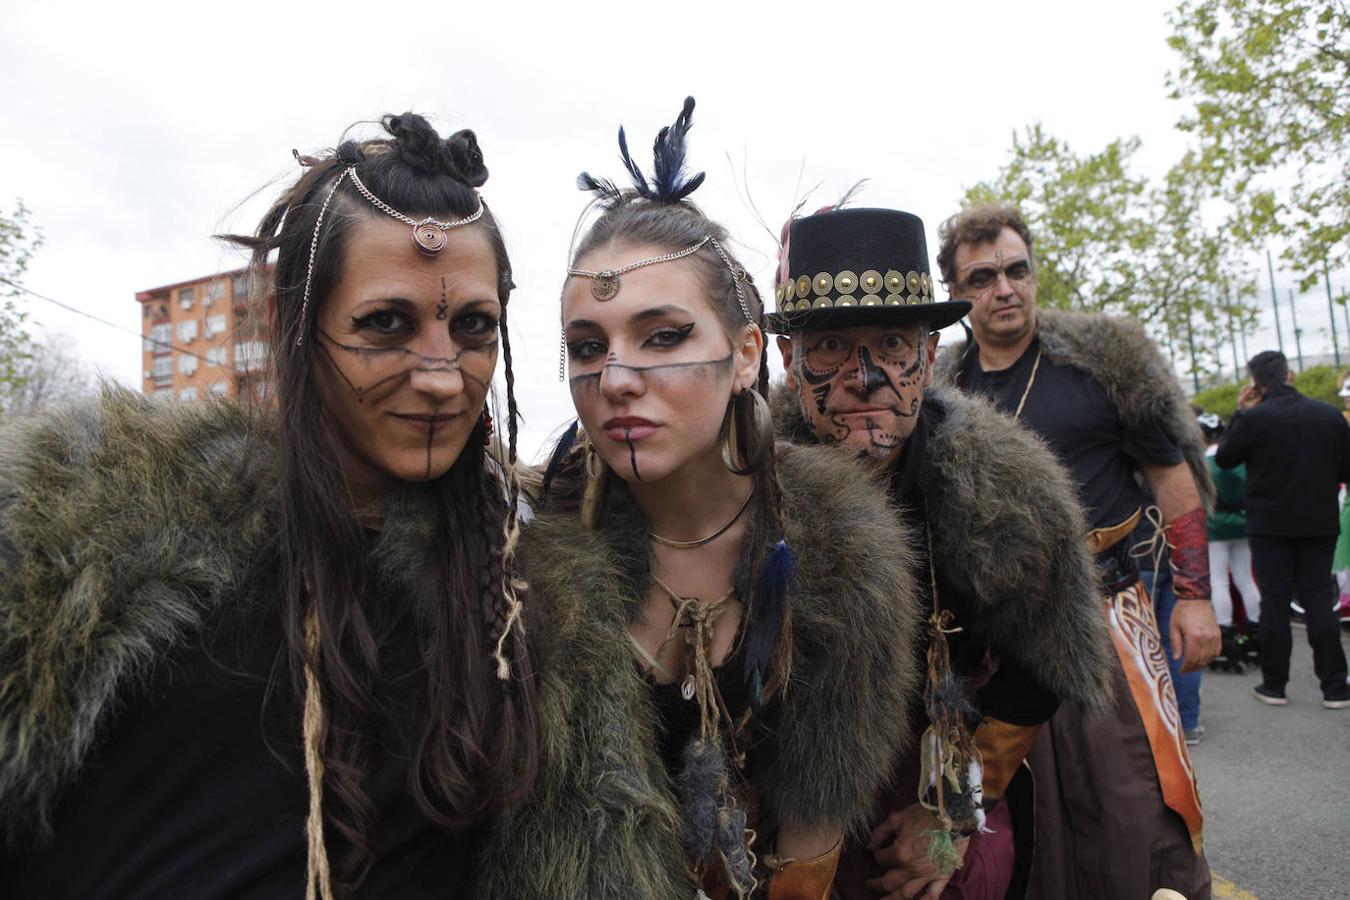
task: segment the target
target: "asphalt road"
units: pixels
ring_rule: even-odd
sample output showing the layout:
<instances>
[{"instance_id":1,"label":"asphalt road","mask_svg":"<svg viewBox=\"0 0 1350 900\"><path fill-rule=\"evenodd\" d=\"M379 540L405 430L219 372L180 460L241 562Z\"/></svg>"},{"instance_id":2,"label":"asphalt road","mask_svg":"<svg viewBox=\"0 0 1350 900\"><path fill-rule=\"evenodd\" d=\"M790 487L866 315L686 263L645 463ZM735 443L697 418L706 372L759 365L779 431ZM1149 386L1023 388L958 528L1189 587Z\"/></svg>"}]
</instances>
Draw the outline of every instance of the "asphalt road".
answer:
<instances>
[{"instance_id":1,"label":"asphalt road","mask_svg":"<svg viewBox=\"0 0 1350 900\"><path fill-rule=\"evenodd\" d=\"M1287 707L1269 707L1250 694L1261 676L1253 667L1241 675L1206 671L1202 681L1201 721L1206 731L1200 745L1191 748L1205 814L1206 851L1215 879L1214 897L1249 900L1350 900L1350 709L1326 710L1321 705L1321 694L1313 674L1311 655L1302 626L1295 625L1293 657ZM1350 645L1343 630L1342 646Z\"/></svg>"}]
</instances>

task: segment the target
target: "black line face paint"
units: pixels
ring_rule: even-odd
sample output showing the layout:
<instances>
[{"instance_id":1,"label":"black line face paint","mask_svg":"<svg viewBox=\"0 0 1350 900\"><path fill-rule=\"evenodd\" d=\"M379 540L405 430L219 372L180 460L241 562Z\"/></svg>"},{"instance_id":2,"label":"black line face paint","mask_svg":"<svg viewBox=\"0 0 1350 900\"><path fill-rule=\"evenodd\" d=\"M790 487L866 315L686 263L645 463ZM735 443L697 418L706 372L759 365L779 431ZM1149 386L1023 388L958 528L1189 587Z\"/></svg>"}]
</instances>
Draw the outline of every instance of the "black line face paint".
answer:
<instances>
[{"instance_id":1,"label":"black line face paint","mask_svg":"<svg viewBox=\"0 0 1350 900\"><path fill-rule=\"evenodd\" d=\"M640 482L643 480L638 470L635 447L631 438L631 427L624 427L624 439L628 446L630 453L630 462L635 479Z\"/></svg>"},{"instance_id":2,"label":"black line face paint","mask_svg":"<svg viewBox=\"0 0 1350 900\"><path fill-rule=\"evenodd\" d=\"M426 479L430 480L432 473L432 453L435 434L435 429L429 427L428 430L426 454Z\"/></svg>"},{"instance_id":3,"label":"black line face paint","mask_svg":"<svg viewBox=\"0 0 1350 900\"><path fill-rule=\"evenodd\" d=\"M437 305L435 316L436 320L446 320L448 317L448 300L445 276L441 275L441 291L440 300Z\"/></svg>"},{"instance_id":4,"label":"black line face paint","mask_svg":"<svg viewBox=\"0 0 1350 900\"><path fill-rule=\"evenodd\" d=\"M792 367L798 383L798 403L802 416L822 443L829 445L850 443L871 456L887 456L901 445L913 428L912 422L921 407L923 385L928 373L926 348L886 333L871 332L853 339L847 335L825 334L793 356ZM874 409L863 416L849 410Z\"/></svg>"},{"instance_id":5,"label":"black line face paint","mask_svg":"<svg viewBox=\"0 0 1350 900\"><path fill-rule=\"evenodd\" d=\"M572 376L568 381L575 400L579 393L599 390L600 381L605 370L614 369L635 373L651 382L655 380L669 381L672 377L677 377L682 374L698 374L713 373L732 364L735 353L730 353L722 358L714 360L660 364L647 366L632 366L617 362L617 355L611 352L606 359L604 367L599 371Z\"/></svg>"},{"instance_id":6,"label":"black line face paint","mask_svg":"<svg viewBox=\"0 0 1350 900\"><path fill-rule=\"evenodd\" d=\"M355 394L359 402L364 402L364 397L385 384L415 372L455 372L487 391L489 382L463 367L462 362L466 354L491 354L496 348L499 340L495 337L482 345L462 348L452 357L429 357L405 347L371 347L342 344L321 329L315 329L321 340L316 342L341 378ZM330 346L361 360L367 365L382 369L394 368L369 385L357 385L334 357Z\"/></svg>"}]
</instances>

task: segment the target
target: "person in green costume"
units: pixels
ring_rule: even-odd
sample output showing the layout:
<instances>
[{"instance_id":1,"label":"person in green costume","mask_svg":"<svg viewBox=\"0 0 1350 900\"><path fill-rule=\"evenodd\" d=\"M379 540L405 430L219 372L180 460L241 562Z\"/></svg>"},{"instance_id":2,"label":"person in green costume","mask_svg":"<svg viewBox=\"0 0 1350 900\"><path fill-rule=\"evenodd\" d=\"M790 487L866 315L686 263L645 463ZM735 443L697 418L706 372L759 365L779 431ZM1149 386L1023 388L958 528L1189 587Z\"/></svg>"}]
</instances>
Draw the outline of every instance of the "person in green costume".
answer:
<instances>
[{"instance_id":1,"label":"person in green costume","mask_svg":"<svg viewBox=\"0 0 1350 900\"><path fill-rule=\"evenodd\" d=\"M1225 427L1217 414L1201 413L1197 418L1208 445L1206 455L1216 490L1214 509L1207 517L1212 598L1222 637L1221 659L1229 671L1243 671L1244 637L1233 623L1233 609L1229 578L1236 584L1249 626L1254 631L1260 616L1260 594L1254 579L1246 530L1247 520L1245 506L1246 464L1227 470L1219 468L1215 460L1217 445Z\"/></svg>"}]
</instances>

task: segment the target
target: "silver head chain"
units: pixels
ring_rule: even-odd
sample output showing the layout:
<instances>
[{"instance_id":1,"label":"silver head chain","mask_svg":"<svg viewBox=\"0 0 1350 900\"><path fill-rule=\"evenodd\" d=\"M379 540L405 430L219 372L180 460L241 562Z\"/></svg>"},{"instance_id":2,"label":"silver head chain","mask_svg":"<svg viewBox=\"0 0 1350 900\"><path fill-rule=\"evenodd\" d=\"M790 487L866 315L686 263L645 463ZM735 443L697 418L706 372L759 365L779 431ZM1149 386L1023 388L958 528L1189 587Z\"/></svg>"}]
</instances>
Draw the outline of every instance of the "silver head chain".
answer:
<instances>
[{"instance_id":1,"label":"silver head chain","mask_svg":"<svg viewBox=\"0 0 1350 900\"><path fill-rule=\"evenodd\" d=\"M570 276L592 278L591 294L599 301L608 301L618 294L620 286L620 276L636 269L650 265L678 260L690 256L710 244L732 274L739 306L747 323L752 326L758 325L748 307L744 284L751 281L749 273L734 262L718 240L709 235L685 249L634 262L615 269L592 271L569 266L567 271ZM565 379L565 335L560 339L560 381Z\"/></svg>"},{"instance_id":2,"label":"silver head chain","mask_svg":"<svg viewBox=\"0 0 1350 900\"><path fill-rule=\"evenodd\" d=\"M389 216L412 227L412 240L417 249L426 256L437 257L445 248L448 242L446 231L479 221L484 212L484 206L480 197L475 193L478 203L476 211L467 217L459 220L442 221L430 216L417 220L395 209L374 195L360 179L353 166L347 166L333 183L326 195L315 224L311 238L303 296L299 333L296 340L296 346L302 346L308 316L313 270L321 226L334 195L342 181L349 177L360 194L377 209Z\"/></svg>"}]
</instances>

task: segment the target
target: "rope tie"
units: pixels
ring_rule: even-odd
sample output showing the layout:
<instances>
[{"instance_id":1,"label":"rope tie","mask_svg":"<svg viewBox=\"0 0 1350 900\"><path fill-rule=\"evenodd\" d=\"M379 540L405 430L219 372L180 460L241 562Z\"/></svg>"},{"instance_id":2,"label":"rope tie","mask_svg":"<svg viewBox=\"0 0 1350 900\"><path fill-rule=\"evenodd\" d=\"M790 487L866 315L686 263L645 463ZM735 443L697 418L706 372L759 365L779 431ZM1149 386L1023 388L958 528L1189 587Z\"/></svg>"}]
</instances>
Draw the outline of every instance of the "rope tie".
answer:
<instances>
[{"instance_id":1,"label":"rope tie","mask_svg":"<svg viewBox=\"0 0 1350 900\"><path fill-rule=\"evenodd\" d=\"M1167 527L1163 521L1160 507L1151 504L1143 510L1145 518L1153 528L1151 536L1131 546L1127 554L1133 559L1152 558L1154 572L1159 571L1164 554L1176 547L1169 541L1167 534Z\"/></svg>"},{"instance_id":2,"label":"rope tie","mask_svg":"<svg viewBox=\"0 0 1350 900\"><path fill-rule=\"evenodd\" d=\"M720 733L718 722L720 717L721 705L711 658L714 626L725 610L727 603L735 592L734 586L712 601L703 601L695 597L682 597L653 572L652 579L669 597L675 610L671 625L657 653L658 657L686 624L693 630L687 637L693 656L691 663L694 694L700 709L700 742L716 741Z\"/></svg>"}]
</instances>

